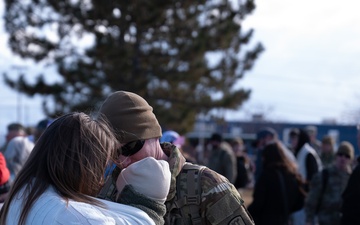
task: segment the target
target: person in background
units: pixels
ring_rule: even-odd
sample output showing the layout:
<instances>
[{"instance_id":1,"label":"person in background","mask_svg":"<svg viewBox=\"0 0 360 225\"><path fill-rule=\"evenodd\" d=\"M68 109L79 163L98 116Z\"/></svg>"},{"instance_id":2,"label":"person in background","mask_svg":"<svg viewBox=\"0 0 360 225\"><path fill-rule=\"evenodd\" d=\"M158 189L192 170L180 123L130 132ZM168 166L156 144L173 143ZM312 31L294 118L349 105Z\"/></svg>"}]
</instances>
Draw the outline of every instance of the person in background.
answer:
<instances>
[{"instance_id":1,"label":"person in background","mask_svg":"<svg viewBox=\"0 0 360 225\"><path fill-rule=\"evenodd\" d=\"M269 127L265 127L261 129L260 129L256 135L256 142L255 140L257 152L255 163L255 182L256 182L262 170L262 150L269 144L276 142L278 142L283 147L280 149L284 150L284 152L285 156L289 158L292 163L296 164L296 160L294 155L279 139L277 133L273 128Z\"/></svg>"},{"instance_id":2,"label":"person in background","mask_svg":"<svg viewBox=\"0 0 360 225\"><path fill-rule=\"evenodd\" d=\"M300 132L298 128L292 128L289 133L289 148L295 156L295 149L297 144L297 140L299 135L299 131Z\"/></svg>"},{"instance_id":3,"label":"person in background","mask_svg":"<svg viewBox=\"0 0 360 225\"><path fill-rule=\"evenodd\" d=\"M196 163L196 159L189 154L188 152L184 151L183 147L185 143L185 137L183 136L181 136L176 132L172 130L164 131L160 139L160 143L168 142L178 147L182 154L185 158L187 162L194 163Z\"/></svg>"},{"instance_id":4,"label":"person in background","mask_svg":"<svg viewBox=\"0 0 360 225\"><path fill-rule=\"evenodd\" d=\"M118 159L121 163L121 168L127 168L131 165L147 157L152 157L158 160L166 160L169 164L171 175L171 182L170 189L165 203L167 207L167 214L164 216L165 224L182 224L186 225L197 224L209 225L216 224L235 224L254 225L253 220L246 210L243 199L237 190L225 177L206 167L185 162L185 159L178 148L174 145L170 143L166 143L160 144L159 140L162 135L161 128L151 106L147 102L144 98L134 93L125 91L116 91L107 97L99 109L99 115L104 115L110 123L118 140L122 145L123 150ZM119 174L115 169L98 196L112 201L117 194L117 190L114 186Z\"/></svg>"},{"instance_id":5,"label":"person in background","mask_svg":"<svg viewBox=\"0 0 360 225\"><path fill-rule=\"evenodd\" d=\"M25 129L26 135L29 140L34 143L34 138L35 128L31 126L27 126L29 127L25 127Z\"/></svg>"},{"instance_id":6,"label":"person in background","mask_svg":"<svg viewBox=\"0 0 360 225\"><path fill-rule=\"evenodd\" d=\"M32 150L33 150L34 144L26 135L22 135L22 132L20 131L19 135L12 138L8 143L6 147L6 149L4 153L4 156L6 160L8 169L10 170L10 181L12 182L15 178L27 160Z\"/></svg>"},{"instance_id":7,"label":"person in background","mask_svg":"<svg viewBox=\"0 0 360 225\"><path fill-rule=\"evenodd\" d=\"M340 144L336 153L334 164L330 167L324 169L312 178L308 195L306 199L305 207L306 219L306 225L315 225L316 219L315 221L316 216L320 225L340 225L342 200L341 196L348 182L351 172L351 165L354 158L354 149L351 143L345 141Z\"/></svg>"},{"instance_id":8,"label":"person in background","mask_svg":"<svg viewBox=\"0 0 360 225\"><path fill-rule=\"evenodd\" d=\"M329 135L326 135L322 137L320 153L320 158L324 168L331 166L332 166L333 163L335 159L335 142L333 138Z\"/></svg>"},{"instance_id":9,"label":"person in background","mask_svg":"<svg viewBox=\"0 0 360 225\"><path fill-rule=\"evenodd\" d=\"M53 119L47 119L49 118L41 120L40 120L36 126L35 128L34 135L34 142L36 142L40 137L47 127L52 123Z\"/></svg>"},{"instance_id":10,"label":"person in background","mask_svg":"<svg viewBox=\"0 0 360 225\"><path fill-rule=\"evenodd\" d=\"M211 147L211 152L209 157L207 166L211 169L224 176L232 183L234 184L237 175L237 171L236 158L233 151L232 152L231 146L222 139L222 135L218 133L213 133L209 141L209 143Z\"/></svg>"},{"instance_id":11,"label":"person in background","mask_svg":"<svg viewBox=\"0 0 360 225\"><path fill-rule=\"evenodd\" d=\"M296 140L295 155L297 159L299 171L308 186L314 174L318 172L323 168L320 157L319 156L315 150L311 147L310 142L310 138L306 131L302 130L304 129L299 129L299 134Z\"/></svg>"},{"instance_id":12,"label":"person in background","mask_svg":"<svg viewBox=\"0 0 360 225\"><path fill-rule=\"evenodd\" d=\"M237 160L237 176L234 184L237 189L242 188L244 188L252 184L253 179L252 175L254 171L254 166L250 158L247 154L245 150L245 146L242 138L237 138L233 140L232 139L231 145Z\"/></svg>"},{"instance_id":13,"label":"person in background","mask_svg":"<svg viewBox=\"0 0 360 225\"><path fill-rule=\"evenodd\" d=\"M351 174L349 180L345 189L341 196L342 198L343 203L341 207L341 225L353 225L360 224L360 217L359 213L360 203L360 157L358 157L357 160L357 165Z\"/></svg>"},{"instance_id":14,"label":"person in background","mask_svg":"<svg viewBox=\"0 0 360 225\"><path fill-rule=\"evenodd\" d=\"M1 152L0 153L0 203L2 204L5 200L7 196L8 192L10 188L10 173L7 167L5 158Z\"/></svg>"},{"instance_id":15,"label":"person in background","mask_svg":"<svg viewBox=\"0 0 360 225\"><path fill-rule=\"evenodd\" d=\"M302 129L299 129L299 135L294 139L295 145L295 155L297 159L298 170L302 177L305 182L305 187L306 191L309 191L309 184L313 176L322 169L322 165L321 160L316 150L311 147L310 142L310 138L306 131ZM305 212L303 208L292 215L293 225L303 225L306 223Z\"/></svg>"},{"instance_id":16,"label":"person in background","mask_svg":"<svg viewBox=\"0 0 360 225\"><path fill-rule=\"evenodd\" d=\"M105 225L126 224L154 224L154 221L161 225L161 221L151 220L157 217L161 218L165 212L165 205L160 201L156 201L147 197L148 192L142 193L131 185L126 185L116 203L94 198L104 183L104 175L105 166L113 159L117 158L119 144L104 120L94 120L84 113L69 113L55 120L46 130L37 142L28 160L16 178L8 196L0 212L0 224L9 225L16 225L89 224ZM162 186L156 178L158 170L154 170L154 174L143 181L149 184ZM170 173L166 167L160 171L169 173L168 174L162 182L166 183L170 182ZM169 190L160 188L158 194L164 198ZM124 202L129 205L120 204Z\"/></svg>"},{"instance_id":17,"label":"person in background","mask_svg":"<svg viewBox=\"0 0 360 225\"><path fill-rule=\"evenodd\" d=\"M358 156L357 161L357 165L350 176L349 180L345 189L343 193L342 192L342 197L343 203L341 209L342 216L341 217L341 224L344 225L353 225L360 224L360 217L359 213L360 203L360 156ZM360 149L360 125L358 125L357 128L357 141L358 149Z\"/></svg>"},{"instance_id":18,"label":"person in background","mask_svg":"<svg viewBox=\"0 0 360 225\"><path fill-rule=\"evenodd\" d=\"M317 127L312 125L309 125L305 127L305 130L309 136L310 140L309 143L312 148L315 149L318 154L320 154L321 146L321 141L317 139L317 133L318 135Z\"/></svg>"},{"instance_id":19,"label":"person in background","mask_svg":"<svg viewBox=\"0 0 360 225\"><path fill-rule=\"evenodd\" d=\"M262 156L263 168L258 180L255 184L252 203L248 207L249 211L253 217L256 225L266 225L270 224L279 225L287 225L289 220L289 215L293 212L302 208L304 203L305 195L305 191L303 188L303 182L301 176L298 172L296 166L285 156L283 146L276 141L265 146L262 152Z\"/></svg>"},{"instance_id":20,"label":"person in background","mask_svg":"<svg viewBox=\"0 0 360 225\"><path fill-rule=\"evenodd\" d=\"M7 127L7 133L5 137L5 143L1 148L1 152L5 152L7 146L10 141L14 138L19 136L26 137L27 135L25 127L19 123L10 123Z\"/></svg>"}]
</instances>

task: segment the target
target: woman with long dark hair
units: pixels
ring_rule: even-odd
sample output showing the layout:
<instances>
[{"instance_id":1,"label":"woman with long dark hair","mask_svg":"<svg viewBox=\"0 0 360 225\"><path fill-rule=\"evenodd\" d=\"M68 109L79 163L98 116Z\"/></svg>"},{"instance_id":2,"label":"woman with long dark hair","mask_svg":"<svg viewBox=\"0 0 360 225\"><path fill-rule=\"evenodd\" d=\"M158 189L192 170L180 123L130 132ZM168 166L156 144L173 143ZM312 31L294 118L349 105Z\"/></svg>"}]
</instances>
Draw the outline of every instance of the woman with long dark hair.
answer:
<instances>
[{"instance_id":1,"label":"woman with long dark hair","mask_svg":"<svg viewBox=\"0 0 360 225\"><path fill-rule=\"evenodd\" d=\"M7 199L0 212L0 224L4 225L59 224L154 224L153 220L143 211L137 208L94 198L104 183L104 174L106 166L113 160L117 159L119 144L107 124L101 118L94 120L84 113L70 113L55 120L45 131L37 142L25 165L16 177ZM126 186L122 193L126 192L123 196L126 202L137 204L148 202L141 209L149 208L149 199ZM165 207L162 202L155 204ZM170 178L164 181L170 183ZM167 191L162 195L167 196ZM155 213L154 207L151 212ZM164 213L157 216L162 217Z\"/></svg>"},{"instance_id":2,"label":"woman with long dark hair","mask_svg":"<svg viewBox=\"0 0 360 225\"><path fill-rule=\"evenodd\" d=\"M296 165L285 156L283 147L277 142L269 144L263 149L262 156L263 169L255 186L253 196L253 201L248 209L253 217L256 225L270 224L275 225L283 225L288 224L289 215L293 212L303 207L305 195L302 178L297 171Z\"/></svg>"}]
</instances>

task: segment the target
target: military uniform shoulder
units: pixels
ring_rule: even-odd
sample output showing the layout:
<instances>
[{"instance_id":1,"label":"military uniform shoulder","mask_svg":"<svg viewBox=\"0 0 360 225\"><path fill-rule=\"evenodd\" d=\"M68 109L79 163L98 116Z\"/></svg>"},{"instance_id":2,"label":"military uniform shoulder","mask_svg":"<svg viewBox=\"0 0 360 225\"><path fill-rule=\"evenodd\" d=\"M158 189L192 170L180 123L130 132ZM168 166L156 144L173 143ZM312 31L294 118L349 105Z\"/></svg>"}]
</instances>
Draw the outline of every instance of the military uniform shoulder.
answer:
<instances>
[{"instance_id":1,"label":"military uniform shoulder","mask_svg":"<svg viewBox=\"0 0 360 225\"><path fill-rule=\"evenodd\" d=\"M206 166L203 170L201 178L201 182L203 187L208 187L204 189L210 189L221 184L231 184L227 178L220 174L212 170L207 167ZM206 191L208 190L203 190Z\"/></svg>"},{"instance_id":2,"label":"military uniform shoulder","mask_svg":"<svg viewBox=\"0 0 360 225\"><path fill-rule=\"evenodd\" d=\"M200 175L201 184L203 191L207 191L221 184L231 184L227 178L205 166L199 165L197 164L185 163L182 169L182 173L183 173L188 170L198 170Z\"/></svg>"}]
</instances>

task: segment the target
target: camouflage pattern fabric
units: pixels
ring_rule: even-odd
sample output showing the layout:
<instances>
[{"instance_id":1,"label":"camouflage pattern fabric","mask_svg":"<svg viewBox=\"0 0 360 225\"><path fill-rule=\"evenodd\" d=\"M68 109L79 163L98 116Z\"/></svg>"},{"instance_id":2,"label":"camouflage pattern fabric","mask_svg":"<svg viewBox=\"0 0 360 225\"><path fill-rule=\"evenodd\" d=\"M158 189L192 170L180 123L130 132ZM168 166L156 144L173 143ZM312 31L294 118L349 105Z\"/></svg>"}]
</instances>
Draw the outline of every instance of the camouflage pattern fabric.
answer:
<instances>
[{"instance_id":1,"label":"camouflage pattern fabric","mask_svg":"<svg viewBox=\"0 0 360 225\"><path fill-rule=\"evenodd\" d=\"M223 176L206 167L202 172L201 181L201 198L199 212L202 219L201 224L208 225L222 224L237 225L243 225L254 224L253 220L244 205L244 202L241 196L235 187ZM185 163L185 159L181 154L180 150L173 145L165 142L162 146L164 151L169 157L168 161L172 172L172 181L170 190L167 201L171 201L176 195L176 178L181 171ZM191 224L189 220L183 220L183 224ZM179 188L185 188L184 186Z\"/></svg>"},{"instance_id":2,"label":"camouflage pattern fabric","mask_svg":"<svg viewBox=\"0 0 360 225\"><path fill-rule=\"evenodd\" d=\"M240 194L234 186L223 176L207 168L205 168L202 173L201 180L201 190L202 190L200 203L199 212L202 219L200 224L207 225L214 225L218 224L231 225L254 225L254 222L244 205L244 202ZM169 143L163 143L162 146L164 153L169 156L168 162L170 166L171 176L172 174L170 189L165 205L175 198L177 185L176 180L177 177L180 173L185 163L185 159L184 157L176 146ZM115 201L116 192L115 183L117 174L109 177L100 193L98 197L113 201ZM183 224L191 224L190 220L182 220Z\"/></svg>"},{"instance_id":3,"label":"camouflage pattern fabric","mask_svg":"<svg viewBox=\"0 0 360 225\"><path fill-rule=\"evenodd\" d=\"M207 166L211 169L224 176L232 183L234 183L237 175L237 165L236 158L233 151L230 146L226 143L222 142L220 146L216 148L212 149L210 157L209 157Z\"/></svg>"},{"instance_id":4,"label":"camouflage pattern fabric","mask_svg":"<svg viewBox=\"0 0 360 225\"><path fill-rule=\"evenodd\" d=\"M332 167L327 168L328 172L328 178L327 183L325 187L324 193L322 193L322 176L321 172L315 174L310 184L310 190L306 199L305 206L306 217L306 221L314 225L315 217L317 216L320 225L340 225L341 211L340 213L342 201L341 194L342 194L347 184L350 174L349 172L341 171L334 166L330 166ZM319 210L317 214L315 213L318 202L320 198L320 195L322 195L322 199L319 206Z\"/></svg>"},{"instance_id":5,"label":"camouflage pattern fabric","mask_svg":"<svg viewBox=\"0 0 360 225\"><path fill-rule=\"evenodd\" d=\"M322 153L320 156L320 158L322 162L324 168L330 167L332 166L335 159L335 154L333 153Z\"/></svg>"}]
</instances>

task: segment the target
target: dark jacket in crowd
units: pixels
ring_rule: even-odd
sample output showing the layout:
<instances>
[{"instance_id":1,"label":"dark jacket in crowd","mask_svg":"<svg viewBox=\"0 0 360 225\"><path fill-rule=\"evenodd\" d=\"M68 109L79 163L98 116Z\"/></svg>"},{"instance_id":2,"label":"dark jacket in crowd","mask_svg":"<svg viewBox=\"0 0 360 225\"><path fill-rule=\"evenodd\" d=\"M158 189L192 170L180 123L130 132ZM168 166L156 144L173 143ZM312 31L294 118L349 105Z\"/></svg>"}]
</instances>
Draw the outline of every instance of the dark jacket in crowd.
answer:
<instances>
[{"instance_id":1,"label":"dark jacket in crowd","mask_svg":"<svg viewBox=\"0 0 360 225\"><path fill-rule=\"evenodd\" d=\"M360 161L359 163L350 176L347 186L345 190L342 195L343 200L341 224L344 225L356 225L360 224Z\"/></svg>"},{"instance_id":2,"label":"dark jacket in crowd","mask_svg":"<svg viewBox=\"0 0 360 225\"><path fill-rule=\"evenodd\" d=\"M270 224L279 225L283 225L287 224L289 214L302 208L304 203L304 199L303 196L299 196L299 185L294 175L288 173L274 168L267 168L261 173L257 182L256 183L253 196L253 203L247 208L254 219L256 225L266 225ZM284 189L281 184L280 176L283 177L284 184L286 191L282 190Z\"/></svg>"},{"instance_id":3,"label":"dark jacket in crowd","mask_svg":"<svg viewBox=\"0 0 360 225\"><path fill-rule=\"evenodd\" d=\"M247 159L244 157L246 156L238 156L236 157L237 163L237 177L236 177L234 185L237 189L246 187L246 186L250 181L249 172L250 168L247 168L251 166L249 165L247 165Z\"/></svg>"}]
</instances>

